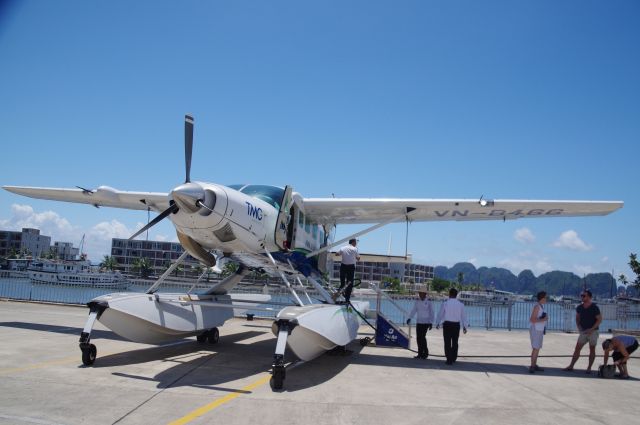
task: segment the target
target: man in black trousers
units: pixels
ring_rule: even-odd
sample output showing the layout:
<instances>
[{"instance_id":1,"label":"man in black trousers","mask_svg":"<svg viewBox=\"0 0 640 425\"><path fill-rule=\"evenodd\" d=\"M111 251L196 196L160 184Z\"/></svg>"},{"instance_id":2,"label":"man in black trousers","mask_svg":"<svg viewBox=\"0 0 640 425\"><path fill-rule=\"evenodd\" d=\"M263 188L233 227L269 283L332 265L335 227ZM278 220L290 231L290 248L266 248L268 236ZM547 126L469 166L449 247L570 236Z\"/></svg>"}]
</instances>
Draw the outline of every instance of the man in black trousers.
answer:
<instances>
[{"instance_id":1,"label":"man in black trousers","mask_svg":"<svg viewBox=\"0 0 640 425\"><path fill-rule=\"evenodd\" d=\"M456 298L458 292L455 288L451 288L449 292L449 299L443 303L439 310L436 329L443 325L444 348L446 359L446 365L452 365L457 360L458 354L458 342L461 325L466 335L468 324L463 303Z\"/></svg>"}]
</instances>

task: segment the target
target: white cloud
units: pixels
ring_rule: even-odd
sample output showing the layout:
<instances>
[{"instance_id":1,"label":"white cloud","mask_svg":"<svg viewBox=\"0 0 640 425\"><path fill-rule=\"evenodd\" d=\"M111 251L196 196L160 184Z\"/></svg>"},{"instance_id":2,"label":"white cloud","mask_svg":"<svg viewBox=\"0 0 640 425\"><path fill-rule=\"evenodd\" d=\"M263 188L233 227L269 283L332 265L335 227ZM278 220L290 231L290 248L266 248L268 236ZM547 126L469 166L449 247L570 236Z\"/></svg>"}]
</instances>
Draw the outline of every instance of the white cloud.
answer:
<instances>
[{"instance_id":1,"label":"white cloud","mask_svg":"<svg viewBox=\"0 0 640 425\"><path fill-rule=\"evenodd\" d=\"M569 230L562 233L559 237L552 245L558 248L565 248L570 250L579 251L590 251L594 247L586 243L582 240L574 230Z\"/></svg>"},{"instance_id":2,"label":"white cloud","mask_svg":"<svg viewBox=\"0 0 640 425\"><path fill-rule=\"evenodd\" d=\"M546 272L552 271L554 268L546 257L532 251L521 251L514 256L508 257L498 261L498 265L501 267L507 268L517 275L522 271L526 269L530 270L537 276Z\"/></svg>"},{"instance_id":3,"label":"white cloud","mask_svg":"<svg viewBox=\"0 0 640 425\"><path fill-rule=\"evenodd\" d=\"M100 222L87 230L80 226L73 225L65 218L53 211L36 212L30 205L13 204L11 208L12 216L7 219L0 219L0 229L19 231L23 228L35 228L40 230L40 235L51 236L51 242L71 242L77 248L84 233L85 241L82 251L87 254L89 259L94 262L100 261L104 255L109 255L111 250L111 238L127 238L136 231L116 220ZM139 223L138 228L144 225Z\"/></svg>"},{"instance_id":4,"label":"white cloud","mask_svg":"<svg viewBox=\"0 0 640 425\"><path fill-rule=\"evenodd\" d=\"M609 262L609 260L608 256L603 256L605 257L602 257L600 261L601 261L601 263L605 264Z\"/></svg>"},{"instance_id":5,"label":"white cloud","mask_svg":"<svg viewBox=\"0 0 640 425\"><path fill-rule=\"evenodd\" d=\"M477 267L478 265L478 259L476 258L471 258L467 260L467 262L472 264Z\"/></svg>"},{"instance_id":6,"label":"white cloud","mask_svg":"<svg viewBox=\"0 0 640 425\"><path fill-rule=\"evenodd\" d=\"M574 263L573 268L574 270L578 276L586 275L587 274L594 273L594 268L590 265L575 265Z\"/></svg>"},{"instance_id":7,"label":"white cloud","mask_svg":"<svg viewBox=\"0 0 640 425\"><path fill-rule=\"evenodd\" d=\"M514 233L514 237L517 241L525 244L529 244L534 242L536 238L535 237L531 230L525 227L523 228L517 229Z\"/></svg>"},{"instance_id":8,"label":"white cloud","mask_svg":"<svg viewBox=\"0 0 640 425\"><path fill-rule=\"evenodd\" d=\"M0 220L0 228L7 230L21 231L22 228L34 228L39 229L41 234L52 238L52 241L74 242L77 237L78 228L71 225L69 221L52 211L35 212L30 205L13 204L11 207L12 215L9 219Z\"/></svg>"},{"instance_id":9,"label":"white cloud","mask_svg":"<svg viewBox=\"0 0 640 425\"><path fill-rule=\"evenodd\" d=\"M127 238L135 232L129 229L128 229L126 225L114 219L109 222L106 221L98 223L89 230L88 236L92 239L102 240L111 242L111 238Z\"/></svg>"}]
</instances>

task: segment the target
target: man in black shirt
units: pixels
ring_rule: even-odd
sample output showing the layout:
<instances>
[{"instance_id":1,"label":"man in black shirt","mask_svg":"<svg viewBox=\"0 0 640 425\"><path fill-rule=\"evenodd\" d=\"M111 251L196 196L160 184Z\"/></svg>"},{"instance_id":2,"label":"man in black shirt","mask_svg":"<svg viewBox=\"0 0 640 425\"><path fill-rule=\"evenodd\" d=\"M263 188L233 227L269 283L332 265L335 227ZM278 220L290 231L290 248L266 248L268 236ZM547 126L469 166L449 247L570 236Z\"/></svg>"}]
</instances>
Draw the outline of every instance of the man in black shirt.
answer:
<instances>
[{"instance_id":1,"label":"man in black shirt","mask_svg":"<svg viewBox=\"0 0 640 425\"><path fill-rule=\"evenodd\" d=\"M595 359L595 351L598 340L599 333L598 331L602 318L600 311L597 305L592 302L592 294L590 290L584 290L581 295L582 303L576 309L576 324L579 331L579 335L570 365L563 370L572 371L576 362L580 358L580 353L584 345L589 341L589 361L586 373L590 373Z\"/></svg>"}]
</instances>

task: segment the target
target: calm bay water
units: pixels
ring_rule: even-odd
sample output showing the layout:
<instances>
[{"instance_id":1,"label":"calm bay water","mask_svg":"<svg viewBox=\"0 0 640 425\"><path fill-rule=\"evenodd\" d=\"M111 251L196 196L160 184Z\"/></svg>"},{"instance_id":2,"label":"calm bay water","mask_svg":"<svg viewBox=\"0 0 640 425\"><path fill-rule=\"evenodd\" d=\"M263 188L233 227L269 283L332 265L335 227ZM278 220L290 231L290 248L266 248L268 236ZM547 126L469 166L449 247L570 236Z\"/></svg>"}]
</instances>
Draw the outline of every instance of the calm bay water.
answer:
<instances>
[{"instance_id":1,"label":"calm bay water","mask_svg":"<svg viewBox=\"0 0 640 425\"><path fill-rule=\"evenodd\" d=\"M0 279L0 297L12 299L75 304L85 304L93 298L113 292L144 292L151 283L137 281L125 290L117 290L102 288L75 287L56 285L33 285L28 278L5 277ZM465 309L472 328L496 328L529 329L529 317L535 302L517 302L510 305L468 305ZM604 319L600 331L612 329L640 329L640 305L605 304L599 304ZM548 303L546 309L549 316L548 331L575 331L575 305L563 303ZM392 302L382 299L381 304L381 311L395 323L404 323L407 319L406 314L399 310ZM292 299L285 288L269 288L273 302L290 303ZM165 285L160 288L160 292L188 292L189 285ZM393 301L407 312L411 310L414 300L409 298L398 298ZM239 287L237 293L263 293L262 289ZM275 317L273 312L249 311L259 317ZM372 298L357 298L370 302L371 308L376 309L376 297ZM442 300L433 301L435 313L439 310ZM278 310L283 306L270 305ZM310 294L313 301L314 295Z\"/></svg>"}]
</instances>

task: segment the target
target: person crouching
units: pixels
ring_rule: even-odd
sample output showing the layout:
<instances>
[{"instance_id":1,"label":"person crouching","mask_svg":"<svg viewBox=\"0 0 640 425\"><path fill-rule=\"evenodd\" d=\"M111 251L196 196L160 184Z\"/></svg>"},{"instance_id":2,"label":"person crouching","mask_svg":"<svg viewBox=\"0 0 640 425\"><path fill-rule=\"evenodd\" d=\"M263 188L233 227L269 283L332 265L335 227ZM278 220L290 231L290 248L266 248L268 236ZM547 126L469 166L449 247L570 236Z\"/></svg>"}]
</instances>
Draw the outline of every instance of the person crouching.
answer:
<instances>
[{"instance_id":1,"label":"person crouching","mask_svg":"<svg viewBox=\"0 0 640 425\"><path fill-rule=\"evenodd\" d=\"M638 347L638 342L634 337L627 335L621 335L608 339L607 339L601 344L604 351L604 364L606 367L609 357L609 353L612 352L612 358L614 363L619 369L621 379L628 379L629 377L627 366L627 363L630 356Z\"/></svg>"}]
</instances>

